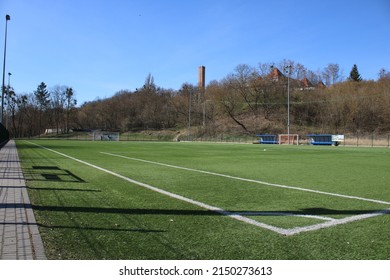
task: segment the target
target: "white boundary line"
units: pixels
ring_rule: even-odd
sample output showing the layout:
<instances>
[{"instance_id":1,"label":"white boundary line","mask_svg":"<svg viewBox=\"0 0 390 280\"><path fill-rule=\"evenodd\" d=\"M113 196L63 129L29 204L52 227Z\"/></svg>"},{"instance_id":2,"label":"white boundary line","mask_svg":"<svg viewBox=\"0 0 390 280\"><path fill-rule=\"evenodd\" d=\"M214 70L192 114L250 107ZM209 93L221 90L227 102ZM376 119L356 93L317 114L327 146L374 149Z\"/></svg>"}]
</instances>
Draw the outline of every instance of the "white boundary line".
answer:
<instances>
[{"instance_id":1,"label":"white boundary line","mask_svg":"<svg viewBox=\"0 0 390 280\"><path fill-rule=\"evenodd\" d=\"M390 205L390 202L372 199L346 195L315 190L297 187L278 184L261 181L257 180L238 177L224 174L207 171L178 166L157 162L141 159L124 156L105 152L100 152L103 154L118 157L135 161L138 161L151 164L159 165L172 168L184 170L201 173L211 175L232 179L248 182L269 186L275 187L295 190L314 193L319 194L344 198L351 199L366 201L381 204Z\"/></svg>"},{"instance_id":2,"label":"white boundary line","mask_svg":"<svg viewBox=\"0 0 390 280\"><path fill-rule=\"evenodd\" d=\"M277 184L261 181L233 176L201 170L178 166L157 162L124 156L105 152L100 152L103 154L141 162L169 167L184 170L195 172L238 180L248 182L256 183L264 185L276 187L296 190L344 198L372 202L380 204L390 205L390 202L371 199L354 196L345 195L302 188ZM277 228L281 230L281 231L272 230L285 235L294 235L299 233L317 230L356 221L374 217L385 214L390 214L390 209L386 209L381 211L376 211L371 213L352 216L340 219L335 219L328 217L309 215L298 215L286 212L284 216L296 216L308 218L314 218L328 221L326 222L309 226L299 227L288 229ZM254 212L243 212L234 214L249 215L254 214ZM261 211L257 213L261 215ZM281 215L284 213L278 213Z\"/></svg>"},{"instance_id":3,"label":"white boundary line","mask_svg":"<svg viewBox=\"0 0 390 280\"><path fill-rule=\"evenodd\" d=\"M311 226L299 227L291 229L285 229L259 222L226 210L213 206L175 194L129 178L109 170L76 158L54 150L34 143L27 140L26 142L75 161L112 175L129 182L167 196L198 206L207 210L213 211L225 216L265 229L267 229L283 235L294 235L303 232L311 231L334 226L336 225L364 219L384 214L388 214L390 211L388 210L368 214L353 216L348 218L328 221L324 223L318 224Z\"/></svg>"},{"instance_id":4,"label":"white boundary line","mask_svg":"<svg viewBox=\"0 0 390 280\"><path fill-rule=\"evenodd\" d=\"M107 173L129 182L167 196L179 200L198 206L207 210L213 211L225 216L227 216L240 221L266 229L282 234L286 235L288 234L288 230L283 229L259 222L225 210L217 207L213 206L194 200L187 198L183 196L172 193L155 187L129 178L109 170L84 161L65 154L43 146L37 144L29 141L25 141L41 148L78 162Z\"/></svg>"},{"instance_id":5,"label":"white boundary line","mask_svg":"<svg viewBox=\"0 0 390 280\"><path fill-rule=\"evenodd\" d=\"M352 222L366 219L378 216L385 214L390 214L390 209L380 211L376 211L372 213L358 215L347 217L348 218L338 219L322 223L309 226L292 228L293 229L288 229L288 233L285 235L294 235L299 233L313 231L321 229L335 226Z\"/></svg>"},{"instance_id":6,"label":"white boundary line","mask_svg":"<svg viewBox=\"0 0 390 280\"><path fill-rule=\"evenodd\" d=\"M255 211L251 211L243 212L237 211L236 214L247 216L292 216L297 217L310 218L328 221L337 220L329 217L321 216L306 214L296 214L288 212L267 212Z\"/></svg>"}]
</instances>

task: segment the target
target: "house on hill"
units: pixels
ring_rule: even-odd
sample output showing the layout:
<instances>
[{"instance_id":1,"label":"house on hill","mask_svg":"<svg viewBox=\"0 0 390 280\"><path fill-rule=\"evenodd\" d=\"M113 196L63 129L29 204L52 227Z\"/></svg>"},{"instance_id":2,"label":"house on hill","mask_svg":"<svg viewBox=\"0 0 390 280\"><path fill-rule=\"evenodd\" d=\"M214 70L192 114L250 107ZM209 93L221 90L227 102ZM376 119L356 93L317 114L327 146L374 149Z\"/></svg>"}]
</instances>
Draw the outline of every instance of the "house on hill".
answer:
<instances>
[{"instance_id":1,"label":"house on hill","mask_svg":"<svg viewBox=\"0 0 390 280\"><path fill-rule=\"evenodd\" d=\"M300 89L303 90L310 90L315 88L313 84L306 78L308 77L305 77L300 81L301 87Z\"/></svg>"},{"instance_id":2,"label":"house on hill","mask_svg":"<svg viewBox=\"0 0 390 280\"><path fill-rule=\"evenodd\" d=\"M316 86L316 88L322 89L326 88L326 85L321 81L320 80Z\"/></svg>"},{"instance_id":3,"label":"house on hill","mask_svg":"<svg viewBox=\"0 0 390 280\"><path fill-rule=\"evenodd\" d=\"M274 67L270 74L268 74L266 78L270 79L274 82L276 82L287 80L287 77L283 75L279 69Z\"/></svg>"},{"instance_id":4,"label":"house on hill","mask_svg":"<svg viewBox=\"0 0 390 280\"><path fill-rule=\"evenodd\" d=\"M325 84L321 81L316 85L315 85L306 77L305 76L302 80L298 80L296 79L290 78L290 87L293 89L302 90L300 91L309 90L313 90L317 88L326 88ZM287 83L288 79L288 77L283 74L278 68L274 67L270 73L266 76L266 78L272 80L273 82L280 83Z\"/></svg>"}]
</instances>

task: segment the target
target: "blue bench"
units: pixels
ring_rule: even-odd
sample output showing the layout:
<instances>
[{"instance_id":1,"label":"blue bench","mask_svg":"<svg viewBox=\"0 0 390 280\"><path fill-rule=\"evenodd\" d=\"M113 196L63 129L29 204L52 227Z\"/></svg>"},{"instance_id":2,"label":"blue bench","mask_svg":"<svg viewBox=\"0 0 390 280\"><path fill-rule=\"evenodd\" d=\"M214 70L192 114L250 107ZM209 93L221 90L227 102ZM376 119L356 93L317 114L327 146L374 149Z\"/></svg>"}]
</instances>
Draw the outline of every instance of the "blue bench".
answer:
<instances>
[{"instance_id":1,"label":"blue bench","mask_svg":"<svg viewBox=\"0 0 390 280\"><path fill-rule=\"evenodd\" d=\"M331 145L338 146L339 144L339 142L337 141L333 141L333 135L331 134L310 134L306 136L310 138L309 144L314 145Z\"/></svg>"},{"instance_id":2,"label":"blue bench","mask_svg":"<svg viewBox=\"0 0 390 280\"><path fill-rule=\"evenodd\" d=\"M313 145L333 145L333 142L332 141L328 142L330 141L323 142L313 141L310 143Z\"/></svg>"},{"instance_id":3,"label":"blue bench","mask_svg":"<svg viewBox=\"0 0 390 280\"><path fill-rule=\"evenodd\" d=\"M255 135L259 138L259 144L278 144L277 135L267 134L257 134L259 135Z\"/></svg>"}]
</instances>

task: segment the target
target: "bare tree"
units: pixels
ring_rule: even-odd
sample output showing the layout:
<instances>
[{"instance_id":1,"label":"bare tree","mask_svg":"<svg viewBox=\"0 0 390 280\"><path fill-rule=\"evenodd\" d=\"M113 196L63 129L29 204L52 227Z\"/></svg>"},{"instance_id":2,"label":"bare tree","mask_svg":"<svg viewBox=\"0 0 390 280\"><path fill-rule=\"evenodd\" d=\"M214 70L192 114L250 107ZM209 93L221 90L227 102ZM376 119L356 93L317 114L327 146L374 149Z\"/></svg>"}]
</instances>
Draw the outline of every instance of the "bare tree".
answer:
<instances>
[{"instance_id":1,"label":"bare tree","mask_svg":"<svg viewBox=\"0 0 390 280\"><path fill-rule=\"evenodd\" d=\"M261 77L265 77L270 74L270 72L273 67L274 63L259 63L258 66L258 70L259 68L258 72Z\"/></svg>"},{"instance_id":2,"label":"bare tree","mask_svg":"<svg viewBox=\"0 0 390 280\"><path fill-rule=\"evenodd\" d=\"M63 125L64 106L66 98L66 87L57 85L50 92L51 100L50 98L51 104L51 109L56 130L56 134L64 132L63 131L62 123Z\"/></svg>"},{"instance_id":3,"label":"bare tree","mask_svg":"<svg viewBox=\"0 0 390 280\"><path fill-rule=\"evenodd\" d=\"M308 71L306 67L299 63L297 63L294 68L295 68L295 79L300 80L304 79L303 78L307 77L307 73Z\"/></svg>"},{"instance_id":4,"label":"bare tree","mask_svg":"<svg viewBox=\"0 0 390 280\"><path fill-rule=\"evenodd\" d=\"M322 83L322 75L320 70L316 71L318 72L311 71L313 70L308 70L307 73L307 77L309 80L313 85L318 85L321 81Z\"/></svg>"},{"instance_id":5,"label":"bare tree","mask_svg":"<svg viewBox=\"0 0 390 280\"><path fill-rule=\"evenodd\" d=\"M69 116L72 109L76 106L77 102L77 101L75 98L73 88L69 87L67 87L65 93L65 108L66 112L65 125L65 130L67 134L69 131Z\"/></svg>"},{"instance_id":6,"label":"bare tree","mask_svg":"<svg viewBox=\"0 0 390 280\"><path fill-rule=\"evenodd\" d=\"M390 79L390 72L385 69L386 68L381 68L378 74L379 80L386 79Z\"/></svg>"},{"instance_id":7,"label":"bare tree","mask_svg":"<svg viewBox=\"0 0 390 280\"><path fill-rule=\"evenodd\" d=\"M248 129L242 120L240 120L241 115L244 116L245 112L241 109L243 108L242 103L242 95L237 91L236 87L232 81L232 77L227 77L222 81L221 86L219 93L219 101L218 103L221 107L223 112L226 114L247 133L249 132Z\"/></svg>"},{"instance_id":8,"label":"bare tree","mask_svg":"<svg viewBox=\"0 0 390 280\"><path fill-rule=\"evenodd\" d=\"M340 81L341 79L341 74L339 65L334 63L330 63L324 68L323 73L323 77L325 77L325 81L327 85L332 85Z\"/></svg>"},{"instance_id":9,"label":"bare tree","mask_svg":"<svg viewBox=\"0 0 390 280\"><path fill-rule=\"evenodd\" d=\"M245 64L241 64L236 67L234 73L228 76L226 82L228 82L230 89L234 91L242 97L242 102L246 103L246 106L254 116L257 116L259 112L258 113L259 102L260 96L259 91L256 90L255 81L259 78L259 74L256 69Z\"/></svg>"}]
</instances>

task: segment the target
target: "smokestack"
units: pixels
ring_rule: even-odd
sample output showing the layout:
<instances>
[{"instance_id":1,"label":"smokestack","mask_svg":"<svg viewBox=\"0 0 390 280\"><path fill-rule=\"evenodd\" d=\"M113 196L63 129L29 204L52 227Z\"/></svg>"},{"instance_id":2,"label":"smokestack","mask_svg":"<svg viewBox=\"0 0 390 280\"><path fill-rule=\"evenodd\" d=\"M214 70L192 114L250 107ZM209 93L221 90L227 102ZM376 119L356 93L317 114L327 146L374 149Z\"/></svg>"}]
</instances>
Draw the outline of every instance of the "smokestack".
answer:
<instances>
[{"instance_id":1,"label":"smokestack","mask_svg":"<svg viewBox=\"0 0 390 280\"><path fill-rule=\"evenodd\" d=\"M199 66L198 69L198 86L200 91L203 92L204 92L205 86L205 66Z\"/></svg>"}]
</instances>

